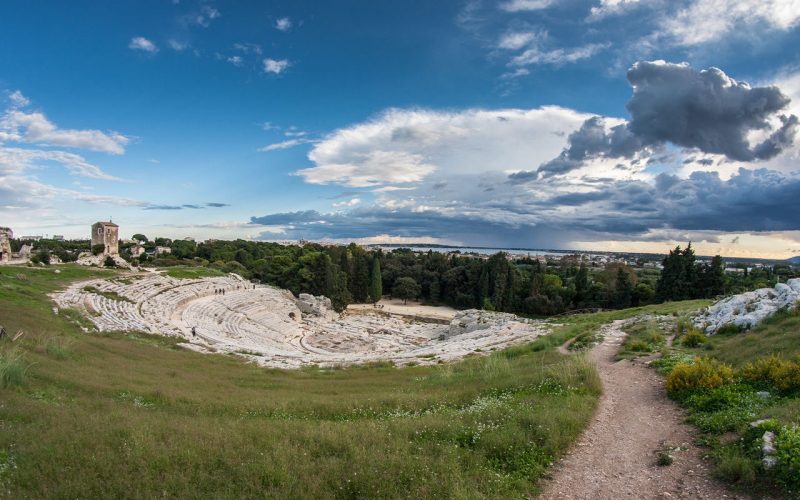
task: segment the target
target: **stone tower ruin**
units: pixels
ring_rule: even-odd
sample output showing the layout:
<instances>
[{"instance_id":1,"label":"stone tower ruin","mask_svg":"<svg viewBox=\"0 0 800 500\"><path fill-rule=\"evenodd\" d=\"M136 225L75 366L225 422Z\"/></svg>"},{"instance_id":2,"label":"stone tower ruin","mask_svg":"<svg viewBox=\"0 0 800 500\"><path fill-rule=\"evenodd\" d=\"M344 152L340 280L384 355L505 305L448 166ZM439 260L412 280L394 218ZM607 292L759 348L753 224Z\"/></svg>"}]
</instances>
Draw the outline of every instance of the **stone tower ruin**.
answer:
<instances>
[{"instance_id":1,"label":"stone tower ruin","mask_svg":"<svg viewBox=\"0 0 800 500\"><path fill-rule=\"evenodd\" d=\"M13 233L11 229L7 227L0 227L0 261L6 262L11 259L11 247L10 243L13 238Z\"/></svg>"},{"instance_id":2,"label":"stone tower ruin","mask_svg":"<svg viewBox=\"0 0 800 500\"><path fill-rule=\"evenodd\" d=\"M92 225L92 229L91 244L93 249L97 245L104 245L103 255L118 255L118 238L119 226L110 221L106 222L100 221Z\"/></svg>"}]
</instances>

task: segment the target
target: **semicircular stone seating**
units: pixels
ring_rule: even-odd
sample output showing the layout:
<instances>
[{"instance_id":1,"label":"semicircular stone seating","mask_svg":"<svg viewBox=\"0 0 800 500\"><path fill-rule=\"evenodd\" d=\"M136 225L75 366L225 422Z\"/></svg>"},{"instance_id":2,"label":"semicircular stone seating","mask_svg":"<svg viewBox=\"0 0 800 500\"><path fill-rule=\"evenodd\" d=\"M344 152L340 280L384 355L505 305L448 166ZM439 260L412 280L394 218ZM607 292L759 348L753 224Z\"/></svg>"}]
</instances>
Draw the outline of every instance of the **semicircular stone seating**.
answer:
<instances>
[{"instance_id":1,"label":"semicircular stone seating","mask_svg":"<svg viewBox=\"0 0 800 500\"><path fill-rule=\"evenodd\" d=\"M139 331L183 338L186 346L196 350L238 354L268 367L291 368L313 364L324 366L391 360L398 364L427 364L458 359L473 353L484 352L533 339L548 332L545 323L520 319L513 315L476 311L459 311L451 324L427 323L396 316L367 311L356 314L338 314L323 307L316 307L305 315L301 310L310 311L303 300L317 299L318 304L330 304L324 297L301 296L300 302L288 291L264 285L255 286L236 275L197 279L177 279L158 273L146 273L76 283L52 297L59 308L77 308L85 314L99 331Z\"/></svg>"}]
</instances>

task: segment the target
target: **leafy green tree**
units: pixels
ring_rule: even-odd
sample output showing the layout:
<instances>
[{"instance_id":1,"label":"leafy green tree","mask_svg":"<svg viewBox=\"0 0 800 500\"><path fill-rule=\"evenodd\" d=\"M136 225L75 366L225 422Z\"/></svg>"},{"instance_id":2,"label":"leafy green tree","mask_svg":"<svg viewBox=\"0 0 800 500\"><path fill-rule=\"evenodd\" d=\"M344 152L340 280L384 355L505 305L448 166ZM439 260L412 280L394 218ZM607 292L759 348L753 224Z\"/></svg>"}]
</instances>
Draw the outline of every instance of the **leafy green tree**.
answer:
<instances>
[{"instance_id":1,"label":"leafy green tree","mask_svg":"<svg viewBox=\"0 0 800 500\"><path fill-rule=\"evenodd\" d=\"M392 290L392 295L403 300L405 305L408 299L413 299L419 296L420 290L420 286L413 278L407 277L402 277L397 279Z\"/></svg>"},{"instance_id":2,"label":"leafy green tree","mask_svg":"<svg viewBox=\"0 0 800 500\"><path fill-rule=\"evenodd\" d=\"M579 307L588 299L587 295L589 291L589 287L588 270L585 264L581 263L580 267L575 277L574 283L575 285L575 302L577 307Z\"/></svg>"},{"instance_id":3,"label":"leafy green tree","mask_svg":"<svg viewBox=\"0 0 800 500\"><path fill-rule=\"evenodd\" d=\"M104 267L111 268L116 267L116 263L114 259L110 256L106 256L106 257L104 261Z\"/></svg>"},{"instance_id":4,"label":"leafy green tree","mask_svg":"<svg viewBox=\"0 0 800 500\"><path fill-rule=\"evenodd\" d=\"M132 235L132 239L141 242L148 242L148 240L146 236L140 233L139 233Z\"/></svg>"},{"instance_id":5,"label":"leafy green tree","mask_svg":"<svg viewBox=\"0 0 800 500\"><path fill-rule=\"evenodd\" d=\"M373 259L372 269L370 279L370 287L369 294L373 303L379 302L383 294L382 274L381 273L380 258L376 255Z\"/></svg>"},{"instance_id":6,"label":"leafy green tree","mask_svg":"<svg viewBox=\"0 0 800 500\"><path fill-rule=\"evenodd\" d=\"M93 255L98 255L104 252L105 250L105 245L103 244L96 244L91 247L91 251Z\"/></svg>"}]
</instances>

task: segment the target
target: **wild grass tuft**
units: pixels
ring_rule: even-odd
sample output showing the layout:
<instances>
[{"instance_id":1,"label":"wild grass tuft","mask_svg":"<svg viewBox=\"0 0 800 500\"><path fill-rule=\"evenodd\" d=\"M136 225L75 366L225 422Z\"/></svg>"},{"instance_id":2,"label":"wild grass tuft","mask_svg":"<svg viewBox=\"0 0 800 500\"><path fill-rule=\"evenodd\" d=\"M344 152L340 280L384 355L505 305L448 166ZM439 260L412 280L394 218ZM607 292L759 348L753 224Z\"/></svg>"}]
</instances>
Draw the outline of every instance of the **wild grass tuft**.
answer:
<instances>
[{"instance_id":1,"label":"wild grass tuft","mask_svg":"<svg viewBox=\"0 0 800 500\"><path fill-rule=\"evenodd\" d=\"M29 366L25 361L22 353L19 349L9 348L0 351L0 387L4 388L8 388L22 385L25 381Z\"/></svg>"}]
</instances>

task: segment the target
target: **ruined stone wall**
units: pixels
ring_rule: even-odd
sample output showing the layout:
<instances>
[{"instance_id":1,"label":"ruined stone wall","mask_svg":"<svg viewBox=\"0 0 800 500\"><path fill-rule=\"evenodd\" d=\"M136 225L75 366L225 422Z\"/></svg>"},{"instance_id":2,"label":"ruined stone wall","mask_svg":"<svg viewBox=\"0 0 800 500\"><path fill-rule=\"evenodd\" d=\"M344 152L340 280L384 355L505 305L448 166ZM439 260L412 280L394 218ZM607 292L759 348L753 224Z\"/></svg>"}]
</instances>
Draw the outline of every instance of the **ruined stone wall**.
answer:
<instances>
[{"instance_id":1,"label":"ruined stone wall","mask_svg":"<svg viewBox=\"0 0 800 500\"><path fill-rule=\"evenodd\" d=\"M11 257L11 247L10 243L13 238L13 233L11 229L6 227L0 227L0 261L9 261Z\"/></svg>"}]
</instances>

